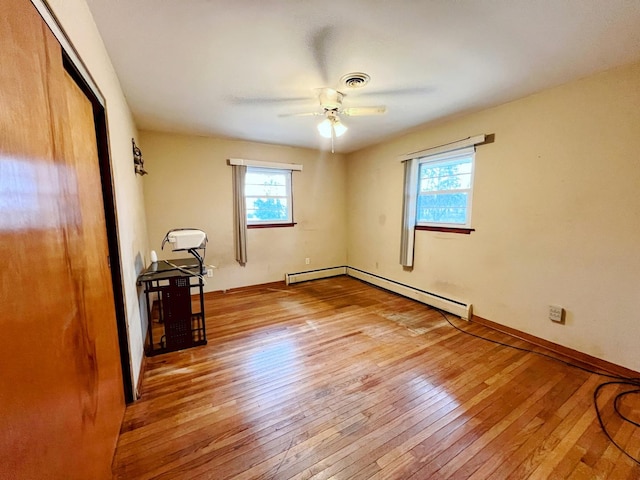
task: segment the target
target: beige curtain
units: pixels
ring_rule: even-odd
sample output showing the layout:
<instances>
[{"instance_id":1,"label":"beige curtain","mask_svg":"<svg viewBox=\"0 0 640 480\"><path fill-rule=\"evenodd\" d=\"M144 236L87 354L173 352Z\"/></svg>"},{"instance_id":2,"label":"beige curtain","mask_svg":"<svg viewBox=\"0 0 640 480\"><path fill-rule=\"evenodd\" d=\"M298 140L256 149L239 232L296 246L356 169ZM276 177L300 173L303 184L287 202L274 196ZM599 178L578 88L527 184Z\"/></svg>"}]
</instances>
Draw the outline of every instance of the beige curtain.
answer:
<instances>
[{"instance_id":1,"label":"beige curtain","mask_svg":"<svg viewBox=\"0 0 640 480\"><path fill-rule=\"evenodd\" d=\"M247 252L246 237L247 233L246 220L245 187L245 179L247 167L242 165L232 165L233 184L234 204L234 226L235 248L236 259L241 266L245 266L247 259Z\"/></svg>"},{"instance_id":2,"label":"beige curtain","mask_svg":"<svg viewBox=\"0 0 640 480\"><path fill-rule=\"evenodd\" d=\"M413 268L415 234L417 199L417 181L418 159L404 160L404 191L401 238L400 259L400 264L407 268Z\"/></svg>"}]
</instances>

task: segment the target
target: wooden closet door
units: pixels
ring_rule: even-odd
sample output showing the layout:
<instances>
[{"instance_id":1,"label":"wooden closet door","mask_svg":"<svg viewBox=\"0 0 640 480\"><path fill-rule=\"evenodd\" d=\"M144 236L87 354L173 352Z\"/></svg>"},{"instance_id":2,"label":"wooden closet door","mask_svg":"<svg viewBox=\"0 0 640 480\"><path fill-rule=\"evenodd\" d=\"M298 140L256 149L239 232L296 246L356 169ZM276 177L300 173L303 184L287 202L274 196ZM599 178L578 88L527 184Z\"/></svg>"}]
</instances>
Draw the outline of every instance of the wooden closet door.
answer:
<instances>
[{"instance_id":1,"label":"wooden closet door","mask_svg":"<svg viewBox=\"0 0 640 480\"><path fill-rule=\"evenodd\" d=\"M0 21L0 152L0 478L29 478L92 479L111 478L110 466L124 409L124 401L113 295L108 265L106 233L92 105L63 68L61 48L29 0L15 0L2 7Z\"/></svg>"}]
</instances>

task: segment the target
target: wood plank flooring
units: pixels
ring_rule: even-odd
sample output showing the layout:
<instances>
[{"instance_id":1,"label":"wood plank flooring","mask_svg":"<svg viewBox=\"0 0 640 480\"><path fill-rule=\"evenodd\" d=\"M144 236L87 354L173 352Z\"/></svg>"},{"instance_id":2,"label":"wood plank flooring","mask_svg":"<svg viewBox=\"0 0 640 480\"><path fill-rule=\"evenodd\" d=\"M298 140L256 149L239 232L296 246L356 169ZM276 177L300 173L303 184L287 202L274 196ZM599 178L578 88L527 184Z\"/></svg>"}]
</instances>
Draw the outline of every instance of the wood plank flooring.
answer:
<instances>
[{"instance_id":1,"label":"wood plank flooring","mask_svg":"<svg viewBox=\"0 0 640 480\"><path fill-rule=\"evenodd\" d=\"M507 348L466 335L452 328L436 310L345 276L287 286L280 283L206 295L208 345L148 358L140 400L127 408L113 466L115 479L459 479L640 479L640 467L622 454L601 432L592 403L593 390L606 378L584 372L534 354ZM600 396L604 421L615 440L637 458L640 454L640 429L617 418L610 403L620 387L605 387ZM521 347L537 348L486 327L452 318L453 322L471 332ZM622 413L639 421L640 397L630 394L619 403Z\"/></svg>"}]
</instances>

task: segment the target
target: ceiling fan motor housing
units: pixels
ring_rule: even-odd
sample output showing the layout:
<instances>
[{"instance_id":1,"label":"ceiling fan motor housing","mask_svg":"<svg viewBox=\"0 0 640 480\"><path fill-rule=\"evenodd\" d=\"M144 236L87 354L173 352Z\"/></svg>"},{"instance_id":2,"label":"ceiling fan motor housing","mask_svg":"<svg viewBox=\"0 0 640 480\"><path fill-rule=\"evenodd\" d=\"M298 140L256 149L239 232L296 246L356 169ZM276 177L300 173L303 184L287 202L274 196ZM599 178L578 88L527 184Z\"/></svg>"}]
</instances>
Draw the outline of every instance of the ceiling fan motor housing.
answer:
<instances>
[{"instance_id":1,"label":"ceiling fan motor housing","mask_svg":"<svg viewBox=\"0 0 640 480\"><path fill-rule=\"evenodd\" d=\"M337 110L342 106L342 102L344 94L336 90L328 88L325 88L320 91L319 97L320 105L326 110Z\"/></svg>"}]
</instances>

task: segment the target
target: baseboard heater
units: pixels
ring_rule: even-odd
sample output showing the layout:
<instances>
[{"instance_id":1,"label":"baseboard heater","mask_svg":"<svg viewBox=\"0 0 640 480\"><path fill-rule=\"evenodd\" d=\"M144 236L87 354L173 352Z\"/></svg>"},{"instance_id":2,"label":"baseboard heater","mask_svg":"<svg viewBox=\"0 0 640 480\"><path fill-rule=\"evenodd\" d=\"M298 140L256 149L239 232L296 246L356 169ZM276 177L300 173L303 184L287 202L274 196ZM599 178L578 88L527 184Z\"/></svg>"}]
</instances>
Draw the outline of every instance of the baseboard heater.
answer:
<instances>
[{"instance_id":1,"label":"baseboard heater","mask_svg":"<svg viewBox=\"0 0 640 480\"><path fill-rule=\"evenodd\" d=\"M337 276L346 274L347 267L343 266L333 267L288 274L285 274L286 285L307 281Z\"/></svg>"},{"instance_id":2,"label":"baseboard heater","mask_svg":"<svg viewBox=\"0 0 640 480\"><path fill-rule=\"evenodd\" d=\"M295 273L285 275L286 284L290 284L341 275L345 274L379 287L453 314L468 321L472 314L472 305L461 301L448 298L422 290L361 270L351 267L342 266Z\"/></svg>"}]
</instances>

